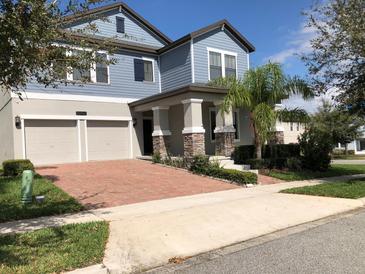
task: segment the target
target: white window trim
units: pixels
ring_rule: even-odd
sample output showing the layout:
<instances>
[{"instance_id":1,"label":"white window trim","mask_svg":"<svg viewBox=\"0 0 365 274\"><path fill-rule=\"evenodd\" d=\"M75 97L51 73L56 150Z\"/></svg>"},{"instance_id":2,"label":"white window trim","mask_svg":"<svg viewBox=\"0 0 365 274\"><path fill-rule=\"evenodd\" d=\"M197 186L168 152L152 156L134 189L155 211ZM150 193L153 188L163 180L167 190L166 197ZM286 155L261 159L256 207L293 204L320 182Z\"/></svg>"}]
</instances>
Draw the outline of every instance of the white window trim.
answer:
<instances>
[{"instance_id":1,"label":"white window trim","mask_svg":"<svg viewBox=\"0 0 365 274\"><path fill-rule=\"evenodd\" d=\"M227 55L234 56L236 60L236 78L238 78L238 53L224 50L217 49L215 48L207 47L208 65L208 78L209 82L211 80L210 75L210 52L214 52L220 54L221 56L222 77L225 77L225 55Z\"/></svg>"},{"instance_id":2,"label":"white window trim","mask_svg":"<svg viewBox=\"0 0 365 274\"><path fill-rule=\"evenodd\" d=\"M209 108L209 134L211 143L215 143L215 139L213 139L213 135L211 134L215 134L214 131L214 130L216 130L211 128L212 124L211 113L214 112L215 112L216 116L217 114L217 109L216 107L213 107Z\"/></svg>"},{"instance_id":3,"label":"white window trim","mask_svg":"<svg viewBox=\"0 0 365 274\"><path fill-rule=\"evenodd\" d=\"M139 58L134 58L137 59L145 61L151 61L152 63L152 74L153 72L152 79L154 81L147 81L143 80L143 83L154 83L156 82L155 75L155 59L146 57L143 57Z\"/></svg>"},{"instance_id":4,"label":"white window trim","mask_svg":"<svg viewBox=\"0 0 365 274\"><path fill-rule=\"evenodd\" d=\"M90 69L90 82L86 82L85 84L93 84L110 85L110 66L109 64L107 65L108 81L107 83L97 82L96 81L96 63L94 63ZM66 74L66 80L73 82L79 82L81 81L75 80L73 80L73 77L72 68L69 68L67 73ZM85 51L91 51L91 49L89 48L84 48L76 46L70 46L68 47L74 50ZM97 53L106 54L106 57L109 62L110 58L108 52L103 50L98 50ZM67 52L66 50L66 55L69 56L73 53L69 49ZM59 47L63 47L63 45L58 43L54 43L52 44Z\"/></svg>"}]
</instances>

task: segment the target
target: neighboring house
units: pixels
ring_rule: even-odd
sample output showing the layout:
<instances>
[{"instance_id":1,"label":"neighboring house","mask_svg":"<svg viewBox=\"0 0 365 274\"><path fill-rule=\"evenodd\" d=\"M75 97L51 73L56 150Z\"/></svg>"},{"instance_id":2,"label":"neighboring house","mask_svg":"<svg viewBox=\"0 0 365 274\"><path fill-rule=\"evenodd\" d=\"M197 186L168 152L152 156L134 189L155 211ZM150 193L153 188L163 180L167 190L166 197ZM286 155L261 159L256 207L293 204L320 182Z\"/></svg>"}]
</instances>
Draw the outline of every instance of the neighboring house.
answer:
<instances>
[{"instance_id":1,"label":"neighboring house","mask_svg":"<svg viewBox=\"0 0 365 274\"><path fill-rule=\"evenodd\" d=\"M351 150L355 152L353 153L357 155L360 154L365 154L365 125L361 130L362 134L363 135L359 138L353 141L347 145L348 150ZM345 144L340 144L340 142L336 148L337 149L345 150Z\"/></svg>"},{"instance_id":2,"label":"neighboring house","mask_svg":"<svg viewBox=\"0 0 365 274\"><path fill-rule=\"evenodd\" d=\"M173 42L125 4L119 3L92 10L87 14L101 14L108 17L108 21L95 19L100 32L93 39L114 38L119 49L113 56L118 62L112 65L97 64L92 71L75 71L65 77L71 81L80 80L81 75L88 75L91 83L82 85L78 84L48 88L35 83L29 83L22 102L16 95L0 96L0 138L2 142L0 149L0 160L19 158L28 158L38 165L74 162L133 158L142 155L150 155L154 151L162 154L183 155L190 157L197 154L220 155L230 155L235 144L253 144L253 134L249 122L248 112L243 109L235 109L231 112L222 114L219 107L228 90L206 86L209 80L222 76L234 75L240 78L249 67L249 54L255 50L252 44L227 21L223 20L191 33ZM85 17L79 15L76 22L69 27L77 30L87 24ZM109 58L108 52L100 52L105 58Z\"/></svg>"}]
</instances>

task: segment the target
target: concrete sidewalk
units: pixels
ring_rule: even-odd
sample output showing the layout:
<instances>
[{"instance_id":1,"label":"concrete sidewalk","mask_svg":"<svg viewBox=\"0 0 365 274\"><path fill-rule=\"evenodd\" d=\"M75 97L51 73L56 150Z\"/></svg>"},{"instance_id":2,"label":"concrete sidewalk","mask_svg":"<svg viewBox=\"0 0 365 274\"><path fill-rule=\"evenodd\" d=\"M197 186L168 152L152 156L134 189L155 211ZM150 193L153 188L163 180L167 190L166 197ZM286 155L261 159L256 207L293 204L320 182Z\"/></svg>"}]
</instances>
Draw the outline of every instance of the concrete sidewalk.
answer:
<instances>
[{"instance_id":1,"label":"concrete sidewalk","mask_svg":"<svg viewBox=\"0 0 365 274\"><path fill-rule=\"evenodd\" d=\"M111 273L121 273L142 270L155 267L167 263L170 258L191 256L256 237L282 229L308 222L364 206L364 200L353 200L299 195L281 194L277 192L283 189L352 178L365 177L365 175L354 175L328 179L292 182L248 188L244 188L161 200L104 209L99 209L63 217L51 217L20 221L0 225L0 233L21 232L49 226L77 222L84 222L102 220L110 221L110 235L104 260L104 264Z\"/></svg>"}]
</instances>

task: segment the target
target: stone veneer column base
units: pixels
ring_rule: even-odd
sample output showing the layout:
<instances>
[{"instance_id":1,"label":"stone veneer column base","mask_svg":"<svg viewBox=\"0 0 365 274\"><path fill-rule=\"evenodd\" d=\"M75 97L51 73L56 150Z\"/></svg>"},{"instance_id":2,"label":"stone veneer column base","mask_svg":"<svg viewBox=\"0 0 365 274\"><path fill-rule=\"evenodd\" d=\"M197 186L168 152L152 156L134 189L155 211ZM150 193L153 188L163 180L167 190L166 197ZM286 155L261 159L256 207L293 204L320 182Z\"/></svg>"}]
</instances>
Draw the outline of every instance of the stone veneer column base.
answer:
<instances>
[{"instance_id":1,"label":"stone veneer column base","mask_svg":"<svg viewBox=\"0 0 365 274\"><path fill-rule=\"evenodd\" d=\"M184 157L189 159L190 158L194 157L196 155L205 155L205 137L204 133L185 133L187 134L183 134L184 138Z\"/></svg>"},{"instance_id":2,"label":"stone veneer column base","mask_svg":"<svg viewBox=\"0 0 365 274\"><path fill-rule=\"evenodd\" d=\"M170 137L171 136L164 136L160 135L162 136L153 136L153 152L155 153L159 153L163 159L169 155Z\"/></svg>"},{"instance_id":3,"label":"stone veneer column base","mask_svg":"<svg viewBox=\"0 0 365 274\"><path fill-rule=\"evenodd\" d=\"M231 157L232 154L234 150L234 146L235 132L216 132L215 135L215 144L216 142L215 152L217 156L222 156Z\"/></svg>"}]
</instances>

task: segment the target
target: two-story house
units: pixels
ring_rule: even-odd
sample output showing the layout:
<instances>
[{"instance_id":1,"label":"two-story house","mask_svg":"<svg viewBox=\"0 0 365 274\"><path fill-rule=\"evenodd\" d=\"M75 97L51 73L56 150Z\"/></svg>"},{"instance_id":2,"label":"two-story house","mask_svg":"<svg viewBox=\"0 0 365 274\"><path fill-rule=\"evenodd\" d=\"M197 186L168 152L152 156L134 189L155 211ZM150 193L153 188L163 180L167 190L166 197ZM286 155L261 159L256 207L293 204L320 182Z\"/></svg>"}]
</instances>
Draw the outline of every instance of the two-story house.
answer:
<instances>
[{"instance_id":1,"label":"two-story house","mask_svg":"<svg viewBox=\"0 0 365 274\"><path fill-rule=\"evenodd\" d=\"M249 67L249 54L255 50L254 46L225 19L191 33L175 41L171 40L124 3L117 3L92 10L85 15L95 15L106 16L109 20L93 19L99 30L94 39L113 38L118 49L113 55L117 62L109 65L99 64L89 71L74 71L66 76L69 81L80 80L81 75L88 75L90 83L46 88L36 83L29 83L21 101L16 95L0 96L0 138L2 142L0 149L0 160L19 158L28 158L38 165L86 161L134 158L143 155L149 155L154 151L163 154L191 156L197 154L220 155L230 155L235 144L253 144L253 134L249 122L249 113L243 109L234 109L229 113L221 113L220 106L227 90L207 86L209 81L218 77L233 75L240 78ZM84 27L89 17L79 15L69 27L75 29ZM108 52L100 52L105 58L109 58Z\"/></svg>"}]
</instances>

